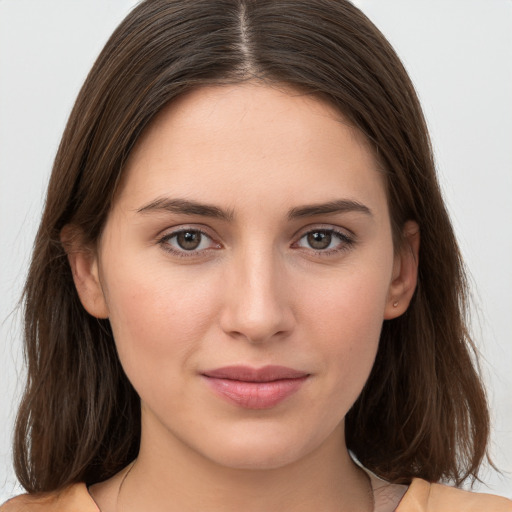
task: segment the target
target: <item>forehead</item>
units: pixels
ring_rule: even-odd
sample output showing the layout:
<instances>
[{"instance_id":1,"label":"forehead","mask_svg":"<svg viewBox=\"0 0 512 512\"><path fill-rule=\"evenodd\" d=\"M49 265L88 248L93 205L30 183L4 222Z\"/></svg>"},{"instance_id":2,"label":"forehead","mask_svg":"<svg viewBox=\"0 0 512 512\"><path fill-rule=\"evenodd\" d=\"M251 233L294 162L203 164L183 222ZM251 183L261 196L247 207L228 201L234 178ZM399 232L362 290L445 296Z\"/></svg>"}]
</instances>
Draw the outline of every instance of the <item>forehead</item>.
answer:
<instances>
[{"instance_id":1,"label":"forehead","mask_svg":"<svg viewBox=\"0 0 512 512\"><path fill-rule=\"evenodd\" d=\"M339 187L346 194L370 195L384 192L382 175L378 172L375 159L364 136L346 121L336 109L325 101L290 88L274 87L257 83L247 83L238 85L202 87L179 97L160 112L140 138L127 163L120 196L129 195L141 201L164 194L183 197L195 194L194 199L214 201L216 197L234 202L273 195L279 190L283 201L311 202L327 200L331 187Z\"/></svg>"},{"instance_id":2,"label":"forehead","mask_svg":"<svg viewBox=\"0 0 512 512\"><path fill-rule=\"evenodd\" d=\"M283 137L288 133L290 137L307 136L314 132L328 139L333 124L343 124L355 143L361 144L371 151L366 137L346 120L339 110L328 101L318 95L298 90L288 85L278 84L272 85L251 81L232 85L215 85L196 88L179 96L162 109L155 117L139 139L133 153L137 153L140 147L147 144L148 139L155 143L158 139L158 134L167 129L177 130L174 135L177 143L179 136L188 137L191 131L201 135L201 140L197 137L187 139L187 145L195 143L202 145L208 135L212 138L219 134L221 138L232 128L237 126L245 130L237 132L240 138L249 134L254 137L260 136L259 142L267 146L285 142ZM281 132L281 138L276 140L270 130L263 132L259 130L263 125ZM237 133L232 131L223 139L227 144L236 137ZM266 133L267 139L260 139Z\"/></svg>"}]
</instances>

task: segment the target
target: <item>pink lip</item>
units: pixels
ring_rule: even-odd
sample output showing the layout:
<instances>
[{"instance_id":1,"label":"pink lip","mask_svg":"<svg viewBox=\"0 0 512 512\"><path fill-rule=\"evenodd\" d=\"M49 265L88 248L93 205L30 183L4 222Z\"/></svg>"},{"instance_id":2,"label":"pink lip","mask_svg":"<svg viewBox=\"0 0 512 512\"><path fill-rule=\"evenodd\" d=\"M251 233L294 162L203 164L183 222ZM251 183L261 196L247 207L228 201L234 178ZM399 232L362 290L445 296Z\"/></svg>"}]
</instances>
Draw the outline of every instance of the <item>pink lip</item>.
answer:
<instances>
[{"instance_id":1,"label":"pink lip","mask_svg":"<svg viewBox=\"0 0 512 512\"><path fill-rule=\"evenodd\" d=\"M265 409L273 407L298 391L309 375L308 373L281 366L267 366L257 369L244 366L230 366L204 372L203 376L214 391L223 397L239 406L250 409Z\"/></svg>"}]
</instances>

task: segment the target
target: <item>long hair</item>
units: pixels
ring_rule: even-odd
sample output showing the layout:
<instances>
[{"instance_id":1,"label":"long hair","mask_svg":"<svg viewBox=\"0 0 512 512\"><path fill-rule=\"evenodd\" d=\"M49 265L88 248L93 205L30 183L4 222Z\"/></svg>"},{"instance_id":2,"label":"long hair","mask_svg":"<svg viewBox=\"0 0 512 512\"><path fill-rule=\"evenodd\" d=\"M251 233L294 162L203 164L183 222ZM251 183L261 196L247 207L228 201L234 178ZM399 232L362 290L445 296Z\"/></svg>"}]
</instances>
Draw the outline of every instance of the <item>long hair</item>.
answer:
<instances>
[{"instance_id":1,"label":"long hair","mask_svg":"<svg viewBox=\"0 0 512 512\"><path fill-rule=\"evenodd\" d=\"M205 85L235 83L250 80L287 85L327 100L365 135L384 173L395 246L401 244L401 229L408 219L416 220L421 230L418 287L406 314L384 322L376 361L366 386L346 417L346 445L366 467L391 482L408 482L412 477L460 482L469 476L475 476L486 451L489 421L485 395L475 367L473 346L466 328L467 285L460 254L438 185L427 128L415 91L398 57L379 30L347 0L147 0L136 7L114 32L94 65L77 98L58 149L24 294L25 338L28 378L16 423L14 461L18 479L28 492L56 490L79 480L91 484L110 477L136 457L140 440L140 402L119 363L109 322L91 317L80 304L59 232L68 223L78 226L90 244L98 239L107 218L127 158L142 132L164 106L184 92Z\"/></svg>"}]
</instances>

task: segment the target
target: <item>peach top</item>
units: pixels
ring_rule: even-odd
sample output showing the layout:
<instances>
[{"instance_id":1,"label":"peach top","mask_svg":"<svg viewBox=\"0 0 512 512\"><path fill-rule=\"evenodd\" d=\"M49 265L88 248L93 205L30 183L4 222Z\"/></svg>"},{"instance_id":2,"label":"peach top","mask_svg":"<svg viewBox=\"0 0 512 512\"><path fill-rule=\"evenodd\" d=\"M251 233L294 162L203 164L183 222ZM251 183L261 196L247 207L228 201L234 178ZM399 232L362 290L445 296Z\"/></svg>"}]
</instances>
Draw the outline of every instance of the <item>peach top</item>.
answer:
<instances>
[{"instance_id":1,"label":"peach top","mask_svg":"<svg viewBox=\"0 0 512 512\"><path fill-rule=\"evenodd\" d=\"M410 486L396 485L389 484L370 474L375 502L374 512L512 512L512 501L505 498L487 494L474 493L439 484L432 484L420 479L414 479ZM0 507L0 512L101 512L83 483L78 483L70 486L62 491L38 496L21 495L10 500Z\"/></svg>"}]
</instances>

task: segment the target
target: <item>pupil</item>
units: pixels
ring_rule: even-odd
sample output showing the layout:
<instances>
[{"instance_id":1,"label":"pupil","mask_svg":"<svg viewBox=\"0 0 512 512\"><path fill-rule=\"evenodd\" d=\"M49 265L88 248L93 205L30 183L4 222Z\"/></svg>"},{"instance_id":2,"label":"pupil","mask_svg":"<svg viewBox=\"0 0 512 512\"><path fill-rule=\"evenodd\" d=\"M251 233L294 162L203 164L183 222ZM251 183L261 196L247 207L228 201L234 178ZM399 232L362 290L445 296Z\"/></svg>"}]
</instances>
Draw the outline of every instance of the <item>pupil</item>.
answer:
<instances>
[{"instance_id":1,"label":"pupil","mask_svg":"<svg viewBox=\"0 0 512 512\"><path fill-rule=\"evenodd\" d=\"M307 237L308 243L312 248L317 249L326 249L330 245L332 237L330 233L323 231L319 231L317 232L309 233Z\"/></svg>"},{"instance_id":2,"label":"pupil","mask_svg":"<svg viewBox=\"0 0 512 512\"><path fill-rule=\"evenodd\" d=\"M197 248L200 244L201 240L201 233L185 231L178 233L177 238L177 242L180 247L185 250L193 250Z\"/></svg>"}]
</instances>

